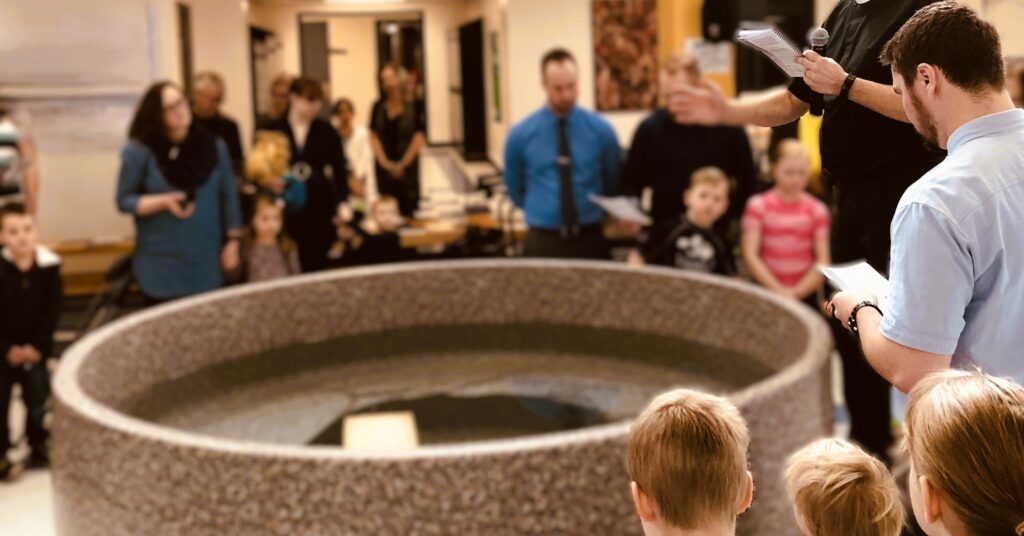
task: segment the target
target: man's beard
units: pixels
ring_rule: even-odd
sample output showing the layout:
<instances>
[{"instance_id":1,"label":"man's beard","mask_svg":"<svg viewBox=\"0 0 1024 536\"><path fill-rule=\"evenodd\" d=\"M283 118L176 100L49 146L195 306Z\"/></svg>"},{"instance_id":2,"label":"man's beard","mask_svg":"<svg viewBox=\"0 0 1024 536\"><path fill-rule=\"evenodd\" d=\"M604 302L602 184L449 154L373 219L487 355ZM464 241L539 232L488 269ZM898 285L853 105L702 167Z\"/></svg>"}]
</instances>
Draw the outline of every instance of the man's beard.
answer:
<instances>
[{"instance_id":1,"label":"man's beard","mask_svg":"<svg viewBox=\"0 0 1024 536\"><path fill-rule=\"evenodd\" d=\"M926 109L921 101L914 94L910 94L910 99L919 123L915 127L918 132L922 137L928 147L941 152L941 149L938 140L938 136L936 124L933 115Z\"/></svg>"}]
</instances>

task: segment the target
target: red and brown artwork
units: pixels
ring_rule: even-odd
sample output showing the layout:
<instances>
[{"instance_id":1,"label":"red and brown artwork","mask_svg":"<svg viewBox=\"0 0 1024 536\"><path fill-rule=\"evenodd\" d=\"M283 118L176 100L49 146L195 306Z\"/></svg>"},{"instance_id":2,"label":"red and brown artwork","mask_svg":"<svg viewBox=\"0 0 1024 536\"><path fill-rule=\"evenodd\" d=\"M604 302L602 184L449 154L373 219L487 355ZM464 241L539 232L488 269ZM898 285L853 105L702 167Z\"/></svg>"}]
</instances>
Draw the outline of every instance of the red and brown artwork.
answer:
<instances>
[{"instance_id":1,"label":"red and brown artwork","mask_svg":"<svg viewBox=\"0 0 1024 536\"><path fill-rule=\"evenodd\" d=\"M656 106L658 93L657 38L657 2L653 0L592 0L592 12L595 66L596 109L603 111L652 109Z\"/></svg>"}]
</instances>

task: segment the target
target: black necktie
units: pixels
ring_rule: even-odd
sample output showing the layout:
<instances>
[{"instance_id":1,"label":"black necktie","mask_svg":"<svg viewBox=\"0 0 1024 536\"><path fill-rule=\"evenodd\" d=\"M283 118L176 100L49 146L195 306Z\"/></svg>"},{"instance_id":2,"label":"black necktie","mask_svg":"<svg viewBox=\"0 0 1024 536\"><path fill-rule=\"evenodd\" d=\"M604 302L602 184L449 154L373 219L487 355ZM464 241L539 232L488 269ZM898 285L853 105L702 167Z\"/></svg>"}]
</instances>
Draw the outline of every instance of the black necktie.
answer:
<instances>
[{"instance_id":1,"label":"black necktie","mask_svg":"<svg viewBox=\"0 0 1024 536\"><path fill-rule=\"evenodd\" d=\"M578 231L578 217L576 208L572 178L572 159L566 131L566 119L562 117L559 121L559 141L557 163L560 179L561 231L563 235L575 235Z\"/></svg>"}]
</instances>

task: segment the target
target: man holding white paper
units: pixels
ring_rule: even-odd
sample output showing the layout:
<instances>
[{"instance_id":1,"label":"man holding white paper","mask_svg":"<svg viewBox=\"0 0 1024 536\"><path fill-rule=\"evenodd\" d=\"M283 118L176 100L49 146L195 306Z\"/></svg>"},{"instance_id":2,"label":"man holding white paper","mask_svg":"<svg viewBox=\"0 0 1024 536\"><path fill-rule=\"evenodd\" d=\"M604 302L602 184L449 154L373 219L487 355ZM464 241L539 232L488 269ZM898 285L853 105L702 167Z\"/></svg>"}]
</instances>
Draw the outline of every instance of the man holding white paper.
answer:
<instances>
[{"instance_id":1,"label":"man holding white paper","mask_svg":"<svg viewBox=\"0 0 1024 536\"><path fill-rule=\"evenodd\" d=\"M715 124L778 126L793 122L808 112L812 91L825 95L820 144L824 179L831 186L835 208L831 232L831 257L839 264L865 258L878 272L887 272L889 249L889 225L903 191L941 160L927 150L903 111L899 96L892 92L892 73L877 60L882 47L918 9L934 0L839 0L823 26L831 35L823 57L810 51L795 59L805 70L803 78L794 78L788 89L781 89L757 98L727 100L711 83L686 92L668 105L671 113L685 122ZM889 384L866 364L855 341L840 332L835 342L842 357L846 402L851 414L851 438L885 460L892 441L890 425Z\"/></svg>"},{"instance_id":2,"label":"man holding white paper","mask_svg":"<svg viewBox=\"0 0 1024 536\"><path fill-rule=\"evenodd\" d=\"M900 94L908 116L923 137L949 150L949 157L908 190L900 202L892 226L892 254L888 311L879 311L874 293L862 290L842 292L833 297L834 316L857 329L866 358L877 371L905 393L924 375L951 366L958 368L982 367L988 373L1024 381L1024 185L1024 110L1016 110L1005 88L1003 57L997 31L967 7L942 2L920 10L885 47L882 58L892 66L896 94Z\"/></svg>"}]
</instances>

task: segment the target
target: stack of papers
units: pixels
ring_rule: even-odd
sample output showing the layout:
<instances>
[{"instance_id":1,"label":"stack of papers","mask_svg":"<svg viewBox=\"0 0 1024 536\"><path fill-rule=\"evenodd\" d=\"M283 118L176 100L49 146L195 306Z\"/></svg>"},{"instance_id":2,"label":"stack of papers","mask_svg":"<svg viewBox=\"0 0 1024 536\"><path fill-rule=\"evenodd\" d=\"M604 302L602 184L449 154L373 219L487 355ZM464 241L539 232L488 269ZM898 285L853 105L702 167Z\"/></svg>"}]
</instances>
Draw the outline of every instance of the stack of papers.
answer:
<instances>
[{"instance_id":1,"label":"stack of papers","mask_svg":"<svg viewBox=\"0 0 1024 536\"><path fill-rule=\"evenodd\" d=\"M742 30L737 33L736 41L760 52L772 61L784 72L789 76L795 78L800 78L804 76L805 69L795 61L797 57L802 55L800 48L782 32L776 28L768 28L752 30Z\"/></svg>"},{"instance_id":2,"label":"stack of papers","mask_svg":"<svg viewBox=\"0 0 1024 536\"><path fill-rule=\"evenodd\" d=\"M854 263L827 267L820 267L819 270L835 288L844 291L867 291L873 293L877 298L879 307L884 315L888 310L888 300L890 288L890 282L866 262L862 261Z\"/></svg>"},{"instance_id":3,"label":"stack of papers","mask_svg":"<svg viewBox=\"0 0 1024 536\"><path fill-rule=\"evenodd\" d=\"M641 210L636 199L627 197L604 197L591 194L588 198L604 211L618 220L637 223L647 226L653 223L651 219Z\"/></svg>"}]
</instances>

